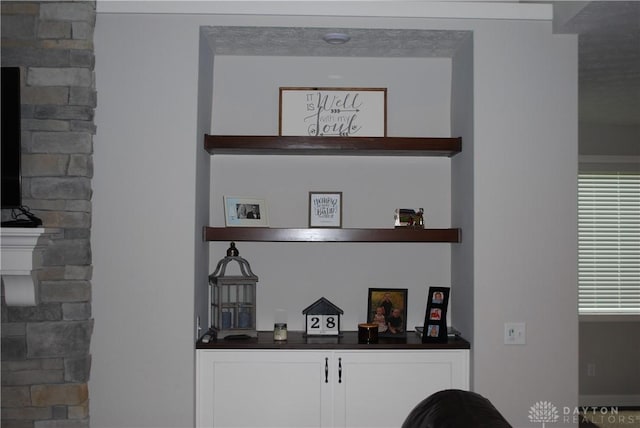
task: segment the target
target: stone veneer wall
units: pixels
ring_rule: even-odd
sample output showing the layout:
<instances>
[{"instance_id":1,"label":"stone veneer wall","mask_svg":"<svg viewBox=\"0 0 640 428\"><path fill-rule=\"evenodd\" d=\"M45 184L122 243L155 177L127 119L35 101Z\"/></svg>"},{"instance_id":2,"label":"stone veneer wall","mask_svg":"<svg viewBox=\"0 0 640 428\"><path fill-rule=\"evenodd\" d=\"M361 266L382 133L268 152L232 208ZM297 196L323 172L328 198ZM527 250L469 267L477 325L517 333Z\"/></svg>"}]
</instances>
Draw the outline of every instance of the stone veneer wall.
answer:
<instances>
[{"instance_id":1,"label":"stone veneer wall","mask_svg":"<svg viewBox=\"0 0 640 428\"><path fill-rule=\"evenodd\" d=\"M8 307L2 300L1 359L2 376L1 405L2 428L77 428L89 426L88 383L91 363L89 351L93 324L91 316L91 251L90 244L91 216L92 140L95 133L94 112L96 101L93 37L96 16L95 1L1 1L1 66L19 66L21 70L22 101L23 203L37 216L43 220L44 227L58 229L48 245L36 259L40 302L34 307ZM9 217L10 211L2 210L3 221Z\"/></svg>"}]
</instances>

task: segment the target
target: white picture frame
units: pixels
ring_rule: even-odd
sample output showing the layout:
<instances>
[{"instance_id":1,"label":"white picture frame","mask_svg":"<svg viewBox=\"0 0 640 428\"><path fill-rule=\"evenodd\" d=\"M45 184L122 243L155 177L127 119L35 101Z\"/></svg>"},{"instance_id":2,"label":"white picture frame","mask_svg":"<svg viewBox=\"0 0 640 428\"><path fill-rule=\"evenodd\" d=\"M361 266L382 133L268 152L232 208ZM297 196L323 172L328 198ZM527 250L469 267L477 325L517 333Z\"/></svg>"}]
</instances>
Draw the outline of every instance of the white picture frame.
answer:
<instances>
[{"instance_id":1,"label":"white picture frame","mask_svg":"<svg viewBox=\"0 0 640 428\"><path fill-rule=\"evenodd\" d=\"M309 228L342 228L342 192L325 192L311 191L309 194Z\"/></svg>"},{"instance_id":2,"label":"white picture frame","mask_svg":"<svg viewBox=\"0 0 640 428\"><path fill-rule=\"evenodd\" d=\"M227 227L269 227L266 201L264 199L224 196L225 223Z\"/></svg>"},{"instance_id":3,"label":"white picture frame","mask_svg":"<svg viewBox=\"0 0 640 428\"><path fill-rule=\"evenodd\" d=\"M342 88L298 87L281 87L279 94L279 136L367 137L386 137L386 118L387 88Z\"/></svg>"}]
</instances>

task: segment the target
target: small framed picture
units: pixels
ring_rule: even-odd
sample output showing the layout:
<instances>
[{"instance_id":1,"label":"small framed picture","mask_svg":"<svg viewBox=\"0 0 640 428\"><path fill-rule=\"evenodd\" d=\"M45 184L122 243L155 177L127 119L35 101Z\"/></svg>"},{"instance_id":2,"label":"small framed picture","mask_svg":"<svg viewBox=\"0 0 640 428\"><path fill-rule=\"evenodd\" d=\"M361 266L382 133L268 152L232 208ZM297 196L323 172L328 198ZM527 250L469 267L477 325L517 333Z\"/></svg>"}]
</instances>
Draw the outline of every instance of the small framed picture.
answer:
<instances>
[{"instance_id":1,"label":"small framed picture","mask_svg":"<svg viewBox=\"0 0 640 428\"><path fill-rule=\"evenodd\" d=\"M411 209L409 208L399 208L395 210L394 218L395 222L394 226L397 228L424 228L424 208Z\"/></svg>"},{"instance_id":2,"label":"small framed picture","mask_svg":"<svg viewBox=\"0 0 640 428\"><path fill-rule=\"evenodd\" d=\"M342 228L342 192L309 192L309 228Z\"/></svg>"},{"instance_id":3,"label":"small framed picture","mask_svg":"<svg viewBox=\"0 0 640 428\"><path fill-rule=\"evenodd\" d=\"M266 203L264 199L246 198L232 197L224 196L225 223L227 227L268 227L268 219Z\"/></svg>"},{"instance_id":4,"label":"small framed picture","mask_svg":"<svg viewBox=\"0 0 640 428\"><path fill-rule=\"evenodd\" d=\"M378 323L378 333L380 337L406 337L407 303L407 289L391 288L369 288L368 294L367 323Z\"/></svg>"},{"instance_id":5,"label":"small framed picture","mask_svg":"<svg viewBox=\"0 0 640 428\"><path fill-rule=\"evenodd\" d=\"M443 343L447 342L448 335L446 317L448 305L450 289L449 287L430 287L427 296L427 303L422 338L422 343Z\"/></svg>"}]
</instances>

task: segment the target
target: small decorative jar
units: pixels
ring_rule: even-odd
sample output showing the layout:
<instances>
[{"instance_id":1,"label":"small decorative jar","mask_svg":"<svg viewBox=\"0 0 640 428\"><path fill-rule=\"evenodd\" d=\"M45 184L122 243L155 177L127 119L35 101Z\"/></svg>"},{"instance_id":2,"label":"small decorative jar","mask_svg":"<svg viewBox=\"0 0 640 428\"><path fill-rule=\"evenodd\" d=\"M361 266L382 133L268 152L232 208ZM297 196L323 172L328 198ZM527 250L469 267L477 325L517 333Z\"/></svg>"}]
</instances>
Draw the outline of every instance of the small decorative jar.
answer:
<instances>
[{"instance_id":1,"label":"small decorative jar","mask_svg":"<svg viewBox=\"0 0 640 428\"><path fill-rule=\"evenodd\" d=\"M285 323L274 323L274 340L277 341L286 341L287 339L287 324Z\"/></svg>"},{"instance_id":2,"label":"small decorative jar","mask_svg":"<svg viewBox=\"0 0 640 428\"><path fill-rule=\"evenodd\" d=\"M378 323L359 323L358 326L358 343L363 344L373 344L378 343Z\"/></svg>"}]
</instances>

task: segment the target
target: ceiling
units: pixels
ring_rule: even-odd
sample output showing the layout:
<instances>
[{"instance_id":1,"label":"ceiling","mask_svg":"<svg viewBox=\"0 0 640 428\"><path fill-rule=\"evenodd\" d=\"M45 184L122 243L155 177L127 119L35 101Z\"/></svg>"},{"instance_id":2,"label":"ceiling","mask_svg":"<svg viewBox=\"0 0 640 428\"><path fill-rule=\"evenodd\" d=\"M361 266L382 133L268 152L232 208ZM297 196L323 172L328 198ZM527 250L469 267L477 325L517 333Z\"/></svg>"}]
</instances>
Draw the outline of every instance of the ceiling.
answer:
<instances>
[{"instance_id":1,"label":"ceiling","mask_svg":"<svg viewBox=\"0 0 640 428\"><path fill-rule=\"evenodd\" d=\"M471 37L472 31L435 30L331 28L311 27L209 27L207 30L214 52L219 55L309 56L350 57L451 57L465 38ZM323 36L333 33L349 34L350 39L347 43L331 45L323 40Z\"/></svg>"},{"instance_id":2,"label":"ceiling","mask_svg":"<svg viewBox=\"0 0 640 428\"><path fill-rule=\"evenodd\" d=\"M584 3L572 2L559 2L572 5L572 12L568 18L563 16L562 22L554 21L554 31L561 33L577 33L579 49L579 119L585 123L640 126L640 1L598 1ZM314 28L291 27L209 27L204 30L215 53L219 55L335 56L356 57L451 57L463 40L473 36L471 31L427 30ZM330 45L321 38L330 32L344 32L351 36L350 41L342 45Z\"/></svg>"},{"instance_id":3,"label":"ceiling","mask_svg":"<svg viewBox=\"0 0 640 428\"><path fill-rule=\"evenodd\" d=\"M579 121L587 123L622 125L640 125L640 1L598 1L589 3L564 24L555 29L559 31L579 34Z\"/></svg>"}]
</instances>

